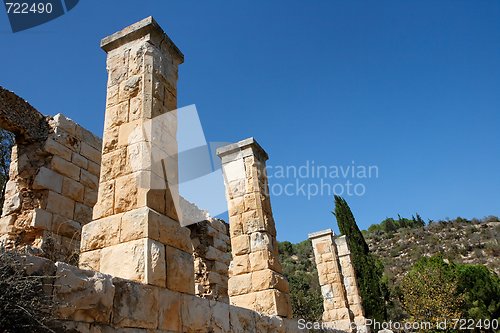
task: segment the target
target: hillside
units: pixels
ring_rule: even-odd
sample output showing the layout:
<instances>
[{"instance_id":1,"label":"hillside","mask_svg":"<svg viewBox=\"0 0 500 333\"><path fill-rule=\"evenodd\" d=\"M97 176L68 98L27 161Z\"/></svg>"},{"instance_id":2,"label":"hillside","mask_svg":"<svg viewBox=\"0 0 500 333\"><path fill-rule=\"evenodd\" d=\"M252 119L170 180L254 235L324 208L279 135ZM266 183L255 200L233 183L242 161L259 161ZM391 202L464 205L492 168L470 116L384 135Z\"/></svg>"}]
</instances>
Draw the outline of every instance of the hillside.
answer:
<instances>
[{"instance_id":1,"label":"hillside","mask_svg":"<svg viewBox=\"0 0 500 333\"><path fill-rule=\"evenodd\" d=\"M458 218L454 220L431 222L423 227L401 228L391 232L384 232L380 230L373 232L363 232L372 253L383 262L391 294L388 306L388 319L396 320L406 317L399 301L399 291L398 286L403 276L417 260L423 256L430 256L440 253L446 258L458 263L481 264L486 266L500 275L500 222L495 218L475 219L471 221ZM283 263L284 273L290 281L290 286L295 317L314 319L320 319L322 311L322 299L310 240L299 243L281 242L279 245L281 262Z\"/></svg>"}]
</instances>

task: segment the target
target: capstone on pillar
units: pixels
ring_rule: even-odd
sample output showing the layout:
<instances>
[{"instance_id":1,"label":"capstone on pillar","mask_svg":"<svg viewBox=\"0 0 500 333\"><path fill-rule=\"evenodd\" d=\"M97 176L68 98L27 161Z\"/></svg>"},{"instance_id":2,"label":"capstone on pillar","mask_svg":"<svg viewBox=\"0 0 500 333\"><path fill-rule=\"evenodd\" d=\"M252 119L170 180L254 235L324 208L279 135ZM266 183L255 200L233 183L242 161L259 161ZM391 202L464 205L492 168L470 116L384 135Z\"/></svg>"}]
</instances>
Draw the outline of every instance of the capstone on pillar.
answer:
<instances>
[{"instance_id":1,"label":"capstone on pillar","mask_svg":"<svg viewBox=\"0 0 500 333\"><path fill-rule=\"evenodd\" d=\"M107 54L108 79L101 168L97 201L93 213L93 221L82 229L80 267L92 269L115 276L190 294L194 294L194 270L189 229L180 226L178 219L177 156L176 129L177 88L178 67L183 61L183 55L151 16L101 40L101 47Z\"/></svg>"},{"instance_id":2,"label":"capstone on pillar","mask_svg":"<svg viewBox=\"0 0 500 333\"><path fill-rule=\"evenodd\" d=\"M251 309L264 314L285 317L291 317L291 311L288 282L282 274L282 270L278 257L278 248L276 238L276 230L271 208L265 165L268 156L259 144L251 137L242 141L218 149L217 154L221 158L228 205L231 244L233 257L230 265L228 289L231 304L245 308Z\"/></svg>"}]
</instances>

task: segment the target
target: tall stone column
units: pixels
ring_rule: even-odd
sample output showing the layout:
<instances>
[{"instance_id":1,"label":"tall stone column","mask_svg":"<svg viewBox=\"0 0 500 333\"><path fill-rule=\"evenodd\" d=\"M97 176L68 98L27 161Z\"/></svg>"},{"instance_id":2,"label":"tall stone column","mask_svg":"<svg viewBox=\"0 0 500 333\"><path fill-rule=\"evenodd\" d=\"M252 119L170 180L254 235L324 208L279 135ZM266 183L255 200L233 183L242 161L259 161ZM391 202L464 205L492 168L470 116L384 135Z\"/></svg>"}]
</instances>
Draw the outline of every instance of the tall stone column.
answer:
<instances>
[{"instance_id":1,"label":"tall stone column","mask_svg":"<svg viewBox=\"0 0 500 333\"><path fill-rule=\"evenodd\" d=\"M183 61L183 55L151 16L101 40L101 47L107 54L108 77L102 160L97 202L93 211L93 221L84 227L82 233L80 266L124 278L192 294L194 290L194 270L189 229L180 226L176 207L178 203L177 174L177 150L176 133L177 127L176 106L178 67Z\"/></svg>"},{"instance_id":2,"label":"tall stone column","mask_svg":"<svg viewBox=\"0 0 500 333\"><path fill-rule=\"evenodd\" d=\"M323 304L324 308L323 317L323 322L330 322L334 328L352 333L351 323L353 318L349 310L349 305L344 285L344 280L340 265L336 246L333 238L334 232L330 229L325 230L309 234L309 239L311 239L317 268L320 286L324 301Z\"/></svg>"},{"instance_id":3,"label":"tall stone column","mask_svg":"<svg viewBox=\"0 0 500 333\"><path fill-rule=\"evenodd\" d=\"M365 318L361 295L357 281L356 275L352 261L351 254L346 240L346 236L342 236L335 238L338 255L348 302L349 310L350 310L357 328L357 333L363 333L368 332L368 327L366 324L366 318Z\"/></svg>"},{"instance_id":4,"label":"tall stone column","mask_svg":"<svg viewBox=\"0 0 500 333\"><path fill-rule=\"evenodd\" d=\"M291 317L291 312L288 282L282 274L282 270L278 257L278 248L276 238L276 230L271 208L265 164L268 156L259 144L251 137L242 141L218 149L217 154L221 158L228 205L232 253L233 257L230 267L228 289L231 304L269 315L276 315L284 317Z\"/></svg>"}]
</instances>

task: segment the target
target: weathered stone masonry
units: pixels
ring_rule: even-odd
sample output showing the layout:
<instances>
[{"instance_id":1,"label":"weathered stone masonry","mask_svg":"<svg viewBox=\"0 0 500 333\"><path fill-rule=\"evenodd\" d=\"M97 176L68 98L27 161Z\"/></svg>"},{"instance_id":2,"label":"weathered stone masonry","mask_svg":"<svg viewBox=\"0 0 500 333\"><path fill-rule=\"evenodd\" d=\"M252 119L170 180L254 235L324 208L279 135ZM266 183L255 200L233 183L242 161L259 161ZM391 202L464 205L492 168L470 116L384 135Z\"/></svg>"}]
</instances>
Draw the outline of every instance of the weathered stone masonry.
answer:
<instances>
[{"instance_id":1,"label":"weathered stone masonry","mask_svg":"<svg viewBox=\"0 0 500 333\"><path fill-rule=\"evenodd\" d=\"M23 247L53 260L26 256L26 269L29 274L56 275L56 280L49 279L45 289L60 304L56 314L68 331L85 333L250 332L299 332L297 322L292 320L288 285L279 263L275 224L271 209L265 165L268 156L253 137L219 149L226 188L230 225L213 218L188 227L181 227L177 185L176 88L178 66L183 62L183 55L153 19L149 17L102 40L101 46L107 53L108 84L103 142L65 116L45 117L16 95L0 87L0 126L13 132L16 136L3 216L0 220L0 245L10 248ZM325 302L324 320L338 324L359 323L364 319L354 273L345 239L333 239L332 232L313 235L313 244ZM80 253L79 268L55 260L67 261L69 256ZM161 149L162 162L154 161L154 153ZM157 119L161 119L159 132L152 131ZM358 333L364 329L358 324Z\"/></svg>"},{"instance_id":2,"label":"weathered stone masonry","mask_svg":"<svg viewBox=\"0 0 500 333\"><path fill-rule=\"evenodd\" d=\"M276 230L271 208L265 165L268 155L252 137L234 144L219 148L217 152L221 158L229 213L231 242L233 258L230 266L229 285L229 294L231 304L243 307L271 315L276 315L284 317L291 317L291 310L288 281L284 278L278 258L278 248L276 238Z\"/></svg>"},{"instance_id":3,"label":"weathered stone masonry","mask_svg":"<svg viewBox=\"0 0 500 333\"><path fill-rule=\"evenodd\" d=\"M101 140L71 120L60 114L53 117L45 117L21 99L5 89L0 88L0 126L15 133L15 145L12 151L9 180L6 186L5 200L0 225L0 243L7 248L18 247L28 247L37 254L47 255L56 260L71 260L71 256L76 257L79 251L81 227L92 220L92 209L97 199L97 187L101 155L100 150Z\"/></svg>"},{"instance_id":4,"label":"weathered stone masonry","mask_svg":"<svg viewBox=\"0 0 500 333\"><path fill-rule=\"evenodd\" d=\"M336 328L349 332L356 331L359 333L367 331L360 293L357 283L354 268L352 264L350 253L345 236L338 237L334 238L334 232L330 229L308 234L312 242L321 290L324 300L323 305L324 309L323 316L323 321L333 323ZM354 327L358 328L355 330L351 329Z\"/></svg>"}]
</instances>

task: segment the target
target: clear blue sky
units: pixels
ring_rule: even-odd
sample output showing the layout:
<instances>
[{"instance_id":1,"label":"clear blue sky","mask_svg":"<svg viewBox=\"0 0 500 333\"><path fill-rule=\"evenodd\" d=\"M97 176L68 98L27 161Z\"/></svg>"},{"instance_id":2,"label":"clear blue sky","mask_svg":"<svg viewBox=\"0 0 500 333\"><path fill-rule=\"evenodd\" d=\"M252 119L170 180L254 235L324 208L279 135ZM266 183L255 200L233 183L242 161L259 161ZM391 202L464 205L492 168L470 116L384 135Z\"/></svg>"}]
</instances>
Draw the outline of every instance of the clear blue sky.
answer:
<instances>
[{"instance_id":1,"label":"clear blue sky","mask_svg":"<svg viewBox=\"0 0 500 333\"><path fill-rule=\"evenodd\" d=\"M101 136L106 86L105 53L98 47L101 38L152 14L186 56L180 71L178 106L196 104L209 141L232 141L254 136L269 153L271 165L299 166L310 160L319 165L377 165L379 177L362 181L366 190L364 196L346 196L361 228L390 216L420 213L425 220L461 216L468 218L500 213L500 2L496 0L328 1L95 1L85 0L66 15L28 31L12 34L3 8L0 14L1 61L0 84L22 96L44 114L63 113ZM272 201L280 240L301 241L311 232L334 226L332 197L327 195L308 198L300 196L273 196Z\"/></svg>"}]
</instances>

